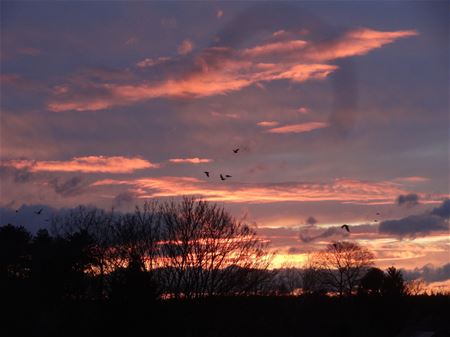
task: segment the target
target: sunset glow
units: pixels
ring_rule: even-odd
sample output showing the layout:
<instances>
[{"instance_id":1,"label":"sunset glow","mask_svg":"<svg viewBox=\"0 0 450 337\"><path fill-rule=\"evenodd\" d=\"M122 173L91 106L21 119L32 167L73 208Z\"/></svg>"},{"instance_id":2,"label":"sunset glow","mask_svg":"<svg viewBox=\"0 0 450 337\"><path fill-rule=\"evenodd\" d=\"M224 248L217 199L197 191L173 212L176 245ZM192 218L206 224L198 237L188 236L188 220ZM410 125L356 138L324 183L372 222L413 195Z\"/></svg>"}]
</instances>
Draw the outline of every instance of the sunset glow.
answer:
<instances>
[{"instance_id":1,"label":"sunset glow","mask_svg":"<svg viewBox=\"0 0 450 337\"><path fill-rule=\"evenodd\" d=\"M449 146L448 19L411 2L330 5L325 2L183 2L169 3L144 1L100 3L67 2L2 3L0 141L0 226L9 223L26 226L32 233L47 225L52 215L80 204L126 213L148 200L178 200L183 196L192 196L223 206L233 217L252 226L268 244L274 257L269 268L302 267L310 254L325 248L331 242L344 239L359 243L374 253L376 266L386 268L392 265L423 277L436 287L447 287L450 276L433 276L449 263ZM34 212L42 207L47 215L37 218Z\"/></svg>"}]
</instances>

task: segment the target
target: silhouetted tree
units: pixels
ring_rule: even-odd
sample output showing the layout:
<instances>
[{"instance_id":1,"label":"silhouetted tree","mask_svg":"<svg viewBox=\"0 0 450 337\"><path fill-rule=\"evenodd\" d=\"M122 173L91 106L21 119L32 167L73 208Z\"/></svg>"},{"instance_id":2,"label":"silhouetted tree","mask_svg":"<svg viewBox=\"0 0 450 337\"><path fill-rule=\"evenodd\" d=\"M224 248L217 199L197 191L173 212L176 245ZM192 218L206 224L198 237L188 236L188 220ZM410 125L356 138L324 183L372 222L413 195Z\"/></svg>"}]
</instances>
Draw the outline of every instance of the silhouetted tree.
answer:
<instances>
[{"instance_id":1,"label":"silhouetted tree","mask_svg":"<svg viewBox=\"0 0 450 337\"><path fill-rule=\"evenodd\" d=\"M384 272L378 268L374 267L369 269L365 275L361 279L360 284L358 290L359 293L364 294L378 295L381 294L381 291L385 277Z\"/></svg>"},{"instance_id":2,"label":"silhouetted tree","mask_svg":"<svg viewBox=\"0 0 450 337\"><path fill-rule=\"evenodd\" d=\"M115 255L113 260L116 262L116 267L125 267L126 274L135 279L138 277L148 280L149 284L142 288L143 290L154 289L151 291L156 291L157 282L153 271L163 263L160 256L161 226L161 222L162 218L160 208L156 202L146 202L142 208L137 207L133 213L122 215L114 220L112 227L112 236L113 248L110 253Z\"/></svg>"},{"instance_id":3,"label":"silhouetted tree","mask_svg":"<svg viewBox=\"0 0 450 337\"><path fill-rule=\"evenodd\" d=\"M394 267L393 266L388 268L385 274L384 280L382 288L382 294L386 296L402 296L406 294L406 284L403 278L402 272Z\"/></svg>"},{"instance_id":4,"label":"silhouetted tree","mask_svg":"<svg viewBox=\"0 0 450 337\"><path fill-rule=\"evenodd\" d=\"M270 289L269 294L280 295L289 295L293 294L295 290L302 288L302 274L300 269L291 267L289 268L284 268L273 271L271 277L270 282Z\"/></svg>"},{"instance_id":5,"label":"silhouetted tree","mask_svg":"<svg viewBox=\"0 0 450 337\"><path fill-rule=\"evenodd\" d=\"M426 293L426 285L425 281L420 279L415 279L417 280L413 280L406 282L406 294L411 296L415 296L420 295Z\"/></svg>"},{"instance_id":6,"label":"silhouetted tree","mask_svg":"<svg viewBox=\"0 0 450 337\"><path fill-rule=\"evenodd\" d=\"M161 210L164 222L163 238L164 242L161 248L162 256L165 266L166 283L175 297L194 297L235 293L257 286L263 276L255 270L265 270L268 266L267 254L265 250L266 244L256 236L256 232L250 227L235 220L222 208L202 200L198 201L192 198L184 198L180 203L168 202L163 204Z\"/></svg>"},{"instance_id":7,"label":"silhouetted tree","mask_svg":"<svg viewBox=\"0 0 450 337\"><path fill-rule=\"evenodd\" d=\"M9 224L4 226L0 227L0 280L15 279L22 279L28 277L30 269L30 261L31 263L30 251L31 235L23 226L17 227Z\"/></svg>"},{"instance_id":8,"label":"silhouetted tree","mask_svg":"<svg viewBox=\"0 0 450 337\"><path fill-rule=\"evenodd\" d=\"M362 277L373 262L373 254L367 249L355 243L346 241L340 241L328 245L325 251L320 252L313 255L311 263L315 270L320 270L323 275L325 284L341 296L344 294L351 295L359 283Z\"/></svg>"},{"instance_id":9,"label":"silhouetted tree","mask_svg":"<svg viewBox=\"0 0 450 337\"><path fill-rule=\"evenodd\" d=\"M327 276L325 271L319 267L315 259L315 255L309 255L306 263L301 273L302 283L302 290L304 294L309 295L323 295L327 293L329 289L327 285Z\"/></svg>"}]
</instances>

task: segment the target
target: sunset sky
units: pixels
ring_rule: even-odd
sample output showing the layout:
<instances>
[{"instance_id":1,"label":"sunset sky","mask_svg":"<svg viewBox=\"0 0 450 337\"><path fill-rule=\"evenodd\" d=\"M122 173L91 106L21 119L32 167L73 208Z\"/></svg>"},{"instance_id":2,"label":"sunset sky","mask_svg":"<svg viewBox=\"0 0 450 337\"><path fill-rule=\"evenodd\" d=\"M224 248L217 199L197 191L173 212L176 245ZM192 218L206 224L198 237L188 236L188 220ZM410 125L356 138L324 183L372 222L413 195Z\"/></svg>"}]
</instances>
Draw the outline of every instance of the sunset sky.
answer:
<instances>
[{"instance_id":1,"label":"sunset sky","mask_svg":"<svg viewBox=\"0 0 450 337\"><path fill-rule=\"evenodd\" d=\"M301 265L307 252L317 251L334 240L355 240L375 252L378 267L393 265L430 276L429 281L441 282L450 277L448 221L450 211L449 194L449 5L448 1L372 2L103 2L1 2L1 203L1 224L12 223L34 230L47 224L43 221L59 209L84 204L127 211L147 199L194 195L223 205L237 218L258 226L258 231L279 252L275 265ZM45 207L42 218L32 214L39 207ZM343 223L350 225L351 234L340 228ZM233 176L223 182L218 174Z\"/></svg>"}]
</instances>

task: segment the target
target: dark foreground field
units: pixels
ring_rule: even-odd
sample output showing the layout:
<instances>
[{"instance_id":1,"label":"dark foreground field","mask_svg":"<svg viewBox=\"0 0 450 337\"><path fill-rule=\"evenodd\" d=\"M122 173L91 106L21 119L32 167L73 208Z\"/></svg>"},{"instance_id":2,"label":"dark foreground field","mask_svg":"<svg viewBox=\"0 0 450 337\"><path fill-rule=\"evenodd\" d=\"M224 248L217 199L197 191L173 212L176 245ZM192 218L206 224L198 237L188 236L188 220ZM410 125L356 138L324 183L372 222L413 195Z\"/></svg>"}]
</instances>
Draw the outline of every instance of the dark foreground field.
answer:
<instances>
[{"instance_id":1,"label":"dark foreground field","mask_svg":"<svg viewBox=\"0 0 450 337\"><path fill-rule=\"evenodd\" d=\"M359 337L420 336L420 332L431 332L422 336L450 336L450 321L448 317L450 306L450 297L441 296L405 297L400 298L366 297L355 296L350 298L308 297L234 297L176 301L172 300L139 303L83 302L68 301L49 306L19 300L12 303L2 303L2 323L0 329L0 336L189 336L203 336L207 337L222 336L271 336L275 337L290 336L352 336Z\"/></svg>"}]
</instances>

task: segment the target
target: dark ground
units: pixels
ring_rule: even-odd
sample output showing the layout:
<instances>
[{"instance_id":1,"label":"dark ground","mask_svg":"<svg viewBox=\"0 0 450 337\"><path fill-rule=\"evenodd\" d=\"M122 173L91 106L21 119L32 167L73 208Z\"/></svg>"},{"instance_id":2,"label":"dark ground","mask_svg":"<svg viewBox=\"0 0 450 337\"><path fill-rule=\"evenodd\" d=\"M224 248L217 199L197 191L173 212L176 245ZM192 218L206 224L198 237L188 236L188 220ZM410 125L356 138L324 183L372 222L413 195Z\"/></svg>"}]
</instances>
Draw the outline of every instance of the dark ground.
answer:
<instances>
[{"instance_id":1,"label":"dark ground","mask_svg":"<svg viewBox=\"0 0 450 337\"><path fill-rule=\"evenodd\" d=\"M450 336L450 321L448 317L450 306L450 298L443 296L425 296L394 298L376 297L355 297L348 298L310 297L242 297L212 298L193 300L171 300L141 303L68 301L47 305L38 302L32 303L20 299L7 303L2 301L2 320L0 328L0 336L174 336L211 337L228 336L271 336L275 337L292 336L318 337L325 336L367 337L414 336L415 331L433 331L436 336Z\"/></svg>"}]
</instances>

